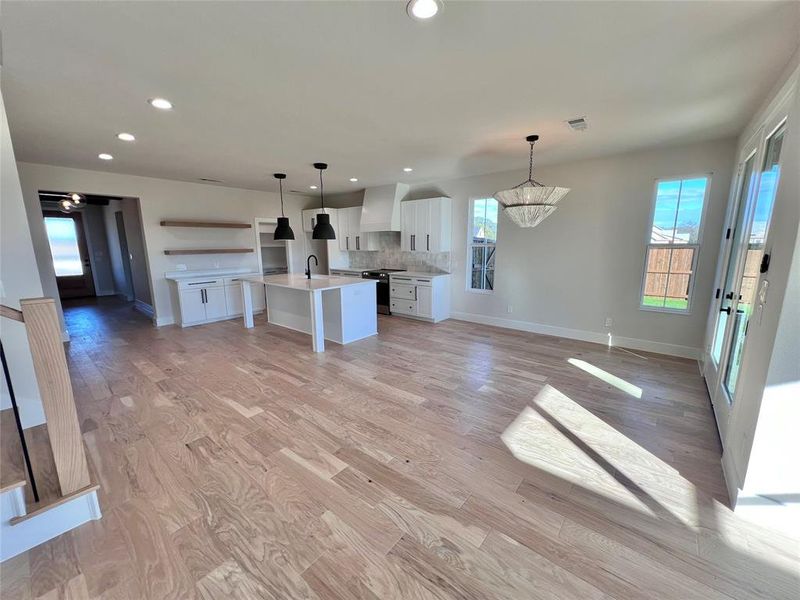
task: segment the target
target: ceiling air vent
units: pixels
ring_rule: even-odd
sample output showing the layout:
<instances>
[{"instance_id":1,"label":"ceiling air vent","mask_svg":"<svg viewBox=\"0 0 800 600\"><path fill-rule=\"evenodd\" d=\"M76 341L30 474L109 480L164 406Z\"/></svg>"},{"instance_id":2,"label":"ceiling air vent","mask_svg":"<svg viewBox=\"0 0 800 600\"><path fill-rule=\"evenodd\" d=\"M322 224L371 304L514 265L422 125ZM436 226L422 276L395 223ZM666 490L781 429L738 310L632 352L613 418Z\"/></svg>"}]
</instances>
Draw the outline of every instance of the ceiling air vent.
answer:
<instances>
[{"instance_id":1,"label":"ceiling air vent","mask_svg":"<svg viewBox=\"0 0 800 600\"><path fill-rule=\"evenodd\" d=\"M574 131L585 131L588 127L588 123L585 117L578 117L571 119L567 120L566 122L570 129Z\"/></svg>"}]
</instances>

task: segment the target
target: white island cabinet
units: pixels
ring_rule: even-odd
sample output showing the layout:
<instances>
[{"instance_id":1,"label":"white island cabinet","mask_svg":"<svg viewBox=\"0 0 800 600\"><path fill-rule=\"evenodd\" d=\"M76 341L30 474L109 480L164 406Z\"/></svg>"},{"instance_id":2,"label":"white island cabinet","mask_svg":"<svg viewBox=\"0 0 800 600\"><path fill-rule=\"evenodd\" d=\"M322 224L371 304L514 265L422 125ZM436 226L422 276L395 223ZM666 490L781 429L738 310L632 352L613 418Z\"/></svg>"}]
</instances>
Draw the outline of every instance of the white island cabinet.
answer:
<instances>
[{"instance_id":1,"label":"white island cabinet","mask_svg":"<svg viewBox=\"0 0 800 600\"><path fill-rule=\"evenodd\" d=\"M182 327L186 327L228 319L242 315L243 311L242 287L240 282L242 277L256 275L256 273L246 273L242 274L223 274L208 276L192 274L168 276L167 280L170 284L177 323ZM255 312L262 312L266 306L263 290L259 293L254 289L250 304Z\"/></svg>"},{"instance_id":2,"label":"white island cabinet","mask_svg":"<svg viewBox=\"0 0 800 600\"><path fill-rule=\"evenodd\" d=\"M252 328L254 324L252 311L247 300L249 288L266 290L267 314L269 323L312 335L312 347L314 352L324 352L324 340L330 340L344 345L377 334L376 280L315 275L310 279L303 275L283 275L259 276L242 278L242 286L245 298L244 321L245 327Z\"/></svg>"}]
</instances>

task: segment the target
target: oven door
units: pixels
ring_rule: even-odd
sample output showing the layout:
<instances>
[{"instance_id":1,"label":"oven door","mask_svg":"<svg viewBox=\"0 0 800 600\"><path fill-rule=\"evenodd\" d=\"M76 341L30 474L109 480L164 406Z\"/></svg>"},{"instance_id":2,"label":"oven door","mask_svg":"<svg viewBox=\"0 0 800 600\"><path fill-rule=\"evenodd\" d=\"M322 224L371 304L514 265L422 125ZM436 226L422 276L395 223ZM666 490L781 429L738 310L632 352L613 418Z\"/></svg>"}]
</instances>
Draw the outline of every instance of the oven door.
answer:
<instances>
[{"instance_id":1,"label":"oven door","mask_svg":"<svg viewBox=\"0 0 800 600\"><path fill-rule=\"evenodd\" d=\"M380 314L391 314L390 309L390 287L388 281L381 281L379 280L376 287L377 305L377 312Z\"/></svg>"}]
</instances>

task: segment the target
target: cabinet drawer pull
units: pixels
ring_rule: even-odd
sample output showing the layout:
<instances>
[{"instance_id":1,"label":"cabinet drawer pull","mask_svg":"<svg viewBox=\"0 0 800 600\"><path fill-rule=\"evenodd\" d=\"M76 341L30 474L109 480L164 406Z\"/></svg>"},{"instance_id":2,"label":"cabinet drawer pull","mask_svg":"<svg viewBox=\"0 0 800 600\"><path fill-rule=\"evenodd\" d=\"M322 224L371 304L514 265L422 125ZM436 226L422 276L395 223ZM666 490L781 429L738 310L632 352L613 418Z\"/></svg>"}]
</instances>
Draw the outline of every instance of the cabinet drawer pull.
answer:
<instances>
[{"instance_id":1,"label":"cabinet drawer pull","mask_svg":"<svg viewBox=\"0 0 800 600\"><path fill-rule=\"evenodd\" d=\"M186 284L190 286L201 285L214 284L217 282L212 280L213 281L194 282Z\"/></svg>"}]
</instances>

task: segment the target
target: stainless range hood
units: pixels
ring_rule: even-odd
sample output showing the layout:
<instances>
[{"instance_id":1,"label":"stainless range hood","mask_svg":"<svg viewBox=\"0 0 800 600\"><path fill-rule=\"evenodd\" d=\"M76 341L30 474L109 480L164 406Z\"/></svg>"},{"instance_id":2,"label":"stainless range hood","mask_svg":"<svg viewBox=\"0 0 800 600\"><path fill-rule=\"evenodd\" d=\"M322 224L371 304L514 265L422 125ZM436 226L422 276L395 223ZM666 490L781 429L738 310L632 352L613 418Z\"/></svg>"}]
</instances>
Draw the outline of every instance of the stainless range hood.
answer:
<instances>
[{"instance_id":1,"label":"stainless range hood","mask_svg":"<svg viewBox=\"0 0 800 600\"><path fill-rule=\"evenodd\" d=\"M368 188L365 190L360 224L362 232L401 231L400 203L408 193L410 186L402 183Z\"/></svg>"}]
</instances>

